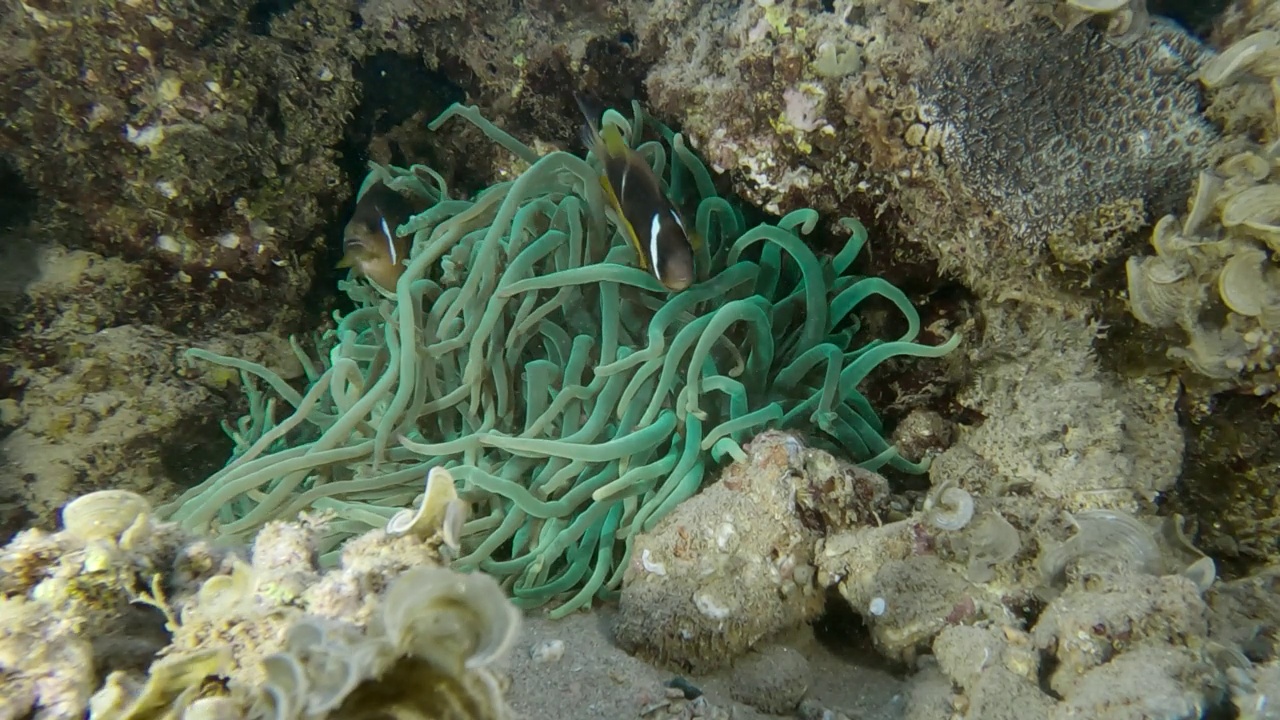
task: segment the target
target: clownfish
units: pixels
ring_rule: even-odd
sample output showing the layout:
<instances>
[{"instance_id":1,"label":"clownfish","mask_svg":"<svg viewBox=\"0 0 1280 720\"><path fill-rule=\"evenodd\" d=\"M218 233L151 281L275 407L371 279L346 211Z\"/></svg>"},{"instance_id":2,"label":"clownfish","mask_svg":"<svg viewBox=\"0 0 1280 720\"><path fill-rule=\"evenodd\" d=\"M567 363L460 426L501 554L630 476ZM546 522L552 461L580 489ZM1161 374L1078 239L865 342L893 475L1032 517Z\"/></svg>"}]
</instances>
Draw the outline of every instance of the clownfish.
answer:
<instances>
[{"instance_id":1,"label":"clownfish","mask_svg":"<svg viewBox=\"0 0 1280 720\"><path fill-rule=\"evenodd\" d=\"M405 270L403 262L408 253L409 237L396 235L396 228L426 208L417 206L404 195L379 182L370 186L357 203L354 213L344 229L344 255L337 268L351 267L377 285L389 291L394 291L398 280Z\"/></svg>"},{"instance_id":2,"label":"clownfish","mask_svg":"<svg viewBox=\"0 0 1280 720\"><path fill-rule=\"evenodd\" d=\"M603 163L603 172L600 182L613 212L616 223L637 252L641 268L650 272L664 287L673 292L684 290L695 281L694 253L696 238L686 228L683 219L663 190L660 180L643 157L631 149L616 126L610 125L600 130L597 113L593 113L582 96L575 94L575 99L587 122L582 131L582 140Z\"/></svg>"}]
</instances>

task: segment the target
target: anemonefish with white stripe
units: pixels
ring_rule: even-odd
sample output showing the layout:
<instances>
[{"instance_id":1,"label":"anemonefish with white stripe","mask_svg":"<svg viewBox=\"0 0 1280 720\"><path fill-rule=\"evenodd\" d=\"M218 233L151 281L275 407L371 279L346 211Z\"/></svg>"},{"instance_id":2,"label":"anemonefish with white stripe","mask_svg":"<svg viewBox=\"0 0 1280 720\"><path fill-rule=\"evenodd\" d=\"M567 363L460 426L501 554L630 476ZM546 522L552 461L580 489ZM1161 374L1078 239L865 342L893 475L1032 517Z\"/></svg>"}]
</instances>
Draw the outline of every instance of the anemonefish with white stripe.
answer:
<instances>
[{"instance_id":1,"label":"anemonefish with white stripe","mask_svg":"<svg viewBox=\"0 0 1280 720\"><path fill-rule=\"evenodd\" d=\"M354 267L358 273L388 291L394 291L398 280L405 270L404 260L408 253L409 237L396 235L396 229L414 215L426 208L422 201L416 204L404 195L379 182L369 187L358 202L352 217L344 229L344 256L338 264L339 268Z\"/></svg>"},{"instance_id":2,"label":"anemonefish with white stripe","mask_svg":"<svg viewBox=\"0 0 1280 720\"><path fill-rule=\"evenodd\" d=\"M695 281L694 253L697 236L687 231L683 219L663 190L661 182L644 158L630 148L616 126L599 127L599 114L591 111L584 97L575 94L575 98L587 122L583 130L583 140L604 165L600 181L618 226L637 252L641 268L647 270L665 287L672 292L684 290Z\"/></svg>"}]
</instances>

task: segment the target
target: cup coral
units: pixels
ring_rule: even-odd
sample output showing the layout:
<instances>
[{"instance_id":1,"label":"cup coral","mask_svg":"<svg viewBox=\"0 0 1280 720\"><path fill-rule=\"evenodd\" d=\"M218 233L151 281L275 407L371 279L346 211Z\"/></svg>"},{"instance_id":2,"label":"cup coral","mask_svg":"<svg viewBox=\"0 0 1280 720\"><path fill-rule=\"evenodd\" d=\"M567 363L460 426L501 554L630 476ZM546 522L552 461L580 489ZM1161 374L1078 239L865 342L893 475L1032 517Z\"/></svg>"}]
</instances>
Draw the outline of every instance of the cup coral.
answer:
<instances>
[{"instance_id":1,"label":"cup coral","mask_svg":"<svg viewBox=\"0 0 1280 720\"><path fill-rule=\"evenodd\" d=\"M851 235L835 257L819 258L802 240L819 219L814 210L795 211L774 224L749 224L740 209L716 194L710 174L678 135L654 123L659 139L641 142L645 121L638 108L632 122L612 110L605 115L653 167L704 238L698 256L701 282L672 295L635 264L630 247L613 236L593 159L560 152L539 155L480 116L474 107L453 106L431 125L462 116L530 165L518 178L491 186L468 200L452 197L443 179L428 167L373 167L360 193L379 182L426 199L431 206L396 230L414 236L408 264L392 295L356 282L344 286L358 305L327 338L328 354L318 362L301 353L311 385L299 393L263 366L196 350L192 356L242 371L252 408L233 434L238 446L229 465L161 510L186 527L245 537L269 520L314 507L337 512L325 552L353 534L384 524L416 497L429 468L446 466L459 482L458 496L472 505L455 567L491 573L526 608L558 599L562 615L618 588L635 538L697 490L712 463L744 456L739 443L765 427L802 427L866 466L922 472L884 440L881 422L857 386L882 361L897 356L940 356L957 345L958 335L937 347L916 343L921 321L903 292L881 279L849 272L868 235L857 221L844 221ZM862 340L856 309L877 294L889 300L905 318L902 337ZM282 400L292 411L280 421L272 410ZM255 381L264 382L279 399L268 400Z\"/></svg>"}]
</instances>

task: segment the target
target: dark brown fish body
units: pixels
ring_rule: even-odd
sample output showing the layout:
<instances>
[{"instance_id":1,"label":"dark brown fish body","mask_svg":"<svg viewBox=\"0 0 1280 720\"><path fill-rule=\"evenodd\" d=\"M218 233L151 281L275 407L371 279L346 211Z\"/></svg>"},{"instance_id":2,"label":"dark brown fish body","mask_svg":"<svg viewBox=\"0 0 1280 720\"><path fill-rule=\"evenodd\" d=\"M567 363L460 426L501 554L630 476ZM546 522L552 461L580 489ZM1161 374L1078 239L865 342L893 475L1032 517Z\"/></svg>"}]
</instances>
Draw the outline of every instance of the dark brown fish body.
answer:
<instances>
[{"instance_id":1,"label":"dark brown fish body","mask_svg":"<svg viewBox=\"0 0 1280 720\"><path fill-rule=\"evenodd\" d=\"M415 203L403 194L388 187L381 181L368 188L357 204L354 213L344 229L344 255L338 267L353 267L360 274L387 290L394 291L398 280L405 268L403 261L407 258L411 237L396 235L396 229L414 215L425 209L425 203Z\"/></svg>"},{"instance_id":2,"label":"dark brown fish body","mask_svg":"<svg viewBox=\"0 0 1280 720\"><path fill-rule=\"evenodd\" d=\"M580 96L578 103L588 123L583 132L584 140L603 163L602 186L624 234L637 252L641 267L649 271L670 291L681 291L694 282L694 249L696 238L686 228L681 216L663 190L660 180L642 156L631 149L614 125L600 130L595 116Z\"/></svg>"}]
</instances>

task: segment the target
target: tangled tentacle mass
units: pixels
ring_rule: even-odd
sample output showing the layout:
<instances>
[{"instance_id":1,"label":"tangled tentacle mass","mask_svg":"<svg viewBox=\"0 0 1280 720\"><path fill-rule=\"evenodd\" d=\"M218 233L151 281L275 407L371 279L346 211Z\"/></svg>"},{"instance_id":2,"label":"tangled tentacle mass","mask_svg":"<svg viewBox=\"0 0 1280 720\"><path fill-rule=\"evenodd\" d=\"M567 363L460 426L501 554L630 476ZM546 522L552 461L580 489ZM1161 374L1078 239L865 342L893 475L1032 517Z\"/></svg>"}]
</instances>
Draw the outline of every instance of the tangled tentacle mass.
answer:
<instances>
[{"instance_id":1,"label":"tangled tentacle mass","mask_svg":"<svg viewBox=\"0 0 1280 720\"><path fill-rule=\"evenodd\" d=\"M474 107L452 106L431 127L461 116L530 165L517 179L489 187L470 199L454 199L439 174L426 167L373 167L360 193L376 182L420 195L432 204L400 229L414 235L408 266L392 294L355 281L343 285L357 305L322 342L328 357L314 359L299 351L310 384L300 393L263 366L195 349L192 356L240 370L250 394L250 411L231 432L237 447L229 465L161 510L188 527L246 537L267 521L312 508L335 512L324 552L332 555L344 539L379 525L421 496L423 477L432 466L449 467L471 509L455 566L491 573L523 607L556 601L562 615L618 588L635 538L699 488L712 464L745 457L740 443L767 427L796 427L821 437L867 467L891 466L913 473L924 468L901 457L884 438L882 424L857 385L879 364L892 356L941 356L959 343L958 334L941 346L919 345L920 317L902 292L883 279L853 275L850 268L868 237L861 223L844 220L850 236L836 256L819 258L802 239L819 220L812 209L793 212L774 224L749 225L742 211L716 193L710 174L678 135L636 113L631 121L613 110L605 115L651 164L697 227L700 282L673 295L641 268L608 221L594 160L559 151L541 156L483 119ZM875 295L888 299L906 319L902 337L864 341L855 315L861 303ZM656 139L641 142L646 124L656 130Z\"/></svg>"}]
</instances>

